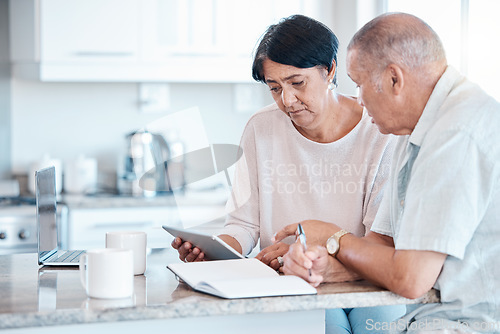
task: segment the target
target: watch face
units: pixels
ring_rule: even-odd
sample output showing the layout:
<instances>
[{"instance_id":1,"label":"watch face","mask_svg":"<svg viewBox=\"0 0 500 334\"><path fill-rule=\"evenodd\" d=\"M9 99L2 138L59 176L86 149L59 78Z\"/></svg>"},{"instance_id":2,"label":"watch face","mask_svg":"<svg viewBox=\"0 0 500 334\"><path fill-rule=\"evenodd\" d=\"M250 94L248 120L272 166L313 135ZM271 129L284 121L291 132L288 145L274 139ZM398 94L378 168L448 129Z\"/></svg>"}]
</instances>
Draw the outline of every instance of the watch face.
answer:
<instances>
[{"instance_id":1,"label":"watch face","mask_svg":"<svg viewBox=\"0 0 500 334\"><path fill-rule=\"evenodd\" d=\"M337 251L339 247L339 245L335 238L332 237L328 239L326 247L329 254L335 254Z\"/></svg>"}]
</instances>

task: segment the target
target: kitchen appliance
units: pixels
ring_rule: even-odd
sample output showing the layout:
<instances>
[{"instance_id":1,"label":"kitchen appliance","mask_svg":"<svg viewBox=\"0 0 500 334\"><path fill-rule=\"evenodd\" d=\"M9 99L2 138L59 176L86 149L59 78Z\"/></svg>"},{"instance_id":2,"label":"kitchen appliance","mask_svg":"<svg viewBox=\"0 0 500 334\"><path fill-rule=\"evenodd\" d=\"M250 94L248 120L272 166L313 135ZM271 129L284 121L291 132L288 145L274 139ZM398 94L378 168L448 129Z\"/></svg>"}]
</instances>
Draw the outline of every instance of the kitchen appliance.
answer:
<instances>
[{"instance_id":1,"label":"kitchen appliance","mask_svg":"<svg viewBox=\"0 0 500 334\"><path fill-rule=\"evenodd\" d=\"M16 180L0 180L0 198L3 197L10 197L19 196L20 192L20 186L18 181Z\"/></svg>"},{"instance_id":2,"label":"kitchen appliance","mask_svg":"<svg viewBox=\"0 0 500 334\"><path fill-rule=\"evenodd\" d=\"M0 197L0 255L14 254L19 253L36 253L38 248L37 237L36 215L35 198L29 197L21 197ZM56 219L58 228L60 228L60 239L58 243L64 238L65 232L67 235L68 207L63 203L58 203Z\"/></svg>"},{"instance_id":3,"label":"kitchen appliance","mask_svg":"<svg viewBox=\"0 0 500 334\"><path fill-rule=\"evenodd\" d=\"M64 177L64 189L65 193L80 194L90 194L96 191L98 171L97 164L97 160L92 158L88 158L83 155L79 155L76 159L72 160L65 164Z\"/></svg>"},{"instance_id":4,"label":"kitchen appliance","mask_svg":"<svg viewBox=\"0 0 500 334\"><path fill-rule=\"evenodd\" d=\"M167 163L171 156L171 151L168 143L162 135L143 130L130 133L126 135L126 146L125 153L121 158L118 166L117 177L117 186L120 194L136 196L154 196L163 193L168 193L184 184L184 169L182 161L182 157L175 159L175 165L167 171L169 167ZM138 181L146 174L146 179L143 178L141 182L145 182L148 186L142 188Z\"/></svg>"}]
</instances>

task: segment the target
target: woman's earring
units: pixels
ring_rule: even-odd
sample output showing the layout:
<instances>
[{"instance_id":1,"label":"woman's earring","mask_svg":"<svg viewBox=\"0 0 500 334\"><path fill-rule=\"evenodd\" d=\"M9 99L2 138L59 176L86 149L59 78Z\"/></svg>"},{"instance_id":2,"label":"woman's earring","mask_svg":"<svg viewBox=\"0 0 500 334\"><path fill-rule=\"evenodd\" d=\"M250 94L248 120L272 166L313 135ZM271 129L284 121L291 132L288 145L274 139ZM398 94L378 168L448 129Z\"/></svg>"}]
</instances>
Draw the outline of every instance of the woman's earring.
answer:
<instances>
[{"instance_id":1,"label":"woman's earring","mask_svg":"<svg viewBox=\"0 0 500 334\"><path fill-rule=\"evenodd\" d=\"M332 82L334 81L330 81L328 87L330 90L334 90L335 89L337 85Z\"/></svg>"}]
</instances>

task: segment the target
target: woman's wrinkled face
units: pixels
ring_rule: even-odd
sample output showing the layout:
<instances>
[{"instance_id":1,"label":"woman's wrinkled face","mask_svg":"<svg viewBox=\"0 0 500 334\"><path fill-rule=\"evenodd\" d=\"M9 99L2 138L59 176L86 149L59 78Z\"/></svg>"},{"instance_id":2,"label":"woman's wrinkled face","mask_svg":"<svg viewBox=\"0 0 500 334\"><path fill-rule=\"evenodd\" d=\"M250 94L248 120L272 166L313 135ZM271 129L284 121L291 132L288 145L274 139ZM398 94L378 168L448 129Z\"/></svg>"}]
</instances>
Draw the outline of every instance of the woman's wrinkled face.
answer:
<instances>
[{"instance_id":1,"label":"woman's wrinkled face","mask_svg":"<svg viewBox=\"0 0 500 334\"><path fill-rule=\"evenodd\" d=\"M305 129L318 127L326 115L325 110L327 106L330 91L328 87L330 78L326 68L317 67L307 68L299 68L274 62L266 58L263 63L263 71L265 80L275 101L279 108L289 116L295 125Z\"/></svg>"}]
</instances>

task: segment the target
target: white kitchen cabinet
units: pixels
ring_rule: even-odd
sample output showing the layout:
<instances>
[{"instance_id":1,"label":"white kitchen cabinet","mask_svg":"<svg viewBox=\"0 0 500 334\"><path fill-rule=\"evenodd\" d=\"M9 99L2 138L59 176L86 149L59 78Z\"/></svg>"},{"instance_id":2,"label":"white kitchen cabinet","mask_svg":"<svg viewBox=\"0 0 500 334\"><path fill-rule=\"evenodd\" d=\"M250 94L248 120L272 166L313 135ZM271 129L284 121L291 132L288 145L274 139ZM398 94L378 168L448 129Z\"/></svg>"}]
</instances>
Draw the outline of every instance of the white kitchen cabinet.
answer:
<instances>
[{"instance_id":1,"label":"white kitchen cabinet","mask_svg":"<svg viewBox=\"0 0 500 334\"><path fill-rule=\"evenodd\" d=\"M218 234L224 223L224 215L210 221L200 221L200 217L215 217L214 213L224 212L224 203L216 205L192 205L183 208L184 213L180 215L177 207L171 206L121 207L93 208L75 208L70 206L68 222L61 237L61 247L69 249L80 249L101 248L105 247L105 233L113 231L143 231L147 233L147 248L164 248L170 245L173 237L162 229L162 224L177 227L190 227L206 234ZM202 225L193 227L197 223Z\"/></svg>"},{"instance_id":2,"label":"white kitchen cabinet","mask_svg":"<svg viewBox=\"0 0 500 334\"><path fill-rule=\"evenodd\" d=\"M168 235L160 226L167 225L177 226L179 224L175 208L171 207L128 207L106 208L86 208L76 209L70 207L67 231L67 235L62 237L63 242L62 247L72 249L80 249L105 248L105 236L106 232L117 231L143 231L147 233L147 248L163 248L168 246L170 242Z\"/></svg>"},{"instance_id":3,"label":"white kitchen cabinet","mask_svg":"<svg viewBox=\"0 0 500 334\"><path fill-rule=\"evenodd\" d=\"M282 17L304 11L307 2L303 0L271 0L144 0L141 5L142 9L141 55L141 61L148 64L154 69L158 69L155 80L167 75L172 81L205 82L252 82L251 71L252 58L255 45L261 35L269 25L276 22ZM310 9L313 1L308 1Z\"/></svg>"},{"instance_id":4,"label":"white kitchen cabinet","mask_svg":"<svg viewBox=\"0 0 500 334\"><path fill-rule=\"evenodd\" d=\"M138 13L140 0L11 0L9 4L10 16L11 57L14 75L47 81L120 81L128 66L133 66L138 62L139 46L139 20Z\"/></svg>"},{"instance_id":5,"label":"white kitchen cabinet","mask_svg":"<svg viewBox=\"0 0 500 334\"><path fill-rule=\"evenodd\" d=\"M43 0L40 7L40 59L46 62L76 63L80 65L84 63L103 62L110 64L118 62L126 65L138 60L138 42L139 20L137 13L139 9L139 4L137 0L85 0L81 1L75 0Z\"/></svg>"},{"instance_id":6,"label":"white kitchen cabinet","mask_svg":"<svg viewBox=\"0 0 500 334\"><path fill-rule=\"evenodd\" d=\"M296 13L302 13L313 16L320 13L324 0L165 0L10 0L11 55L14 76L34 78L42 81L111 82L252 82L251 73L252 52L259 37L266 28L280 18Z\"/></svg>"}]
</instances>

